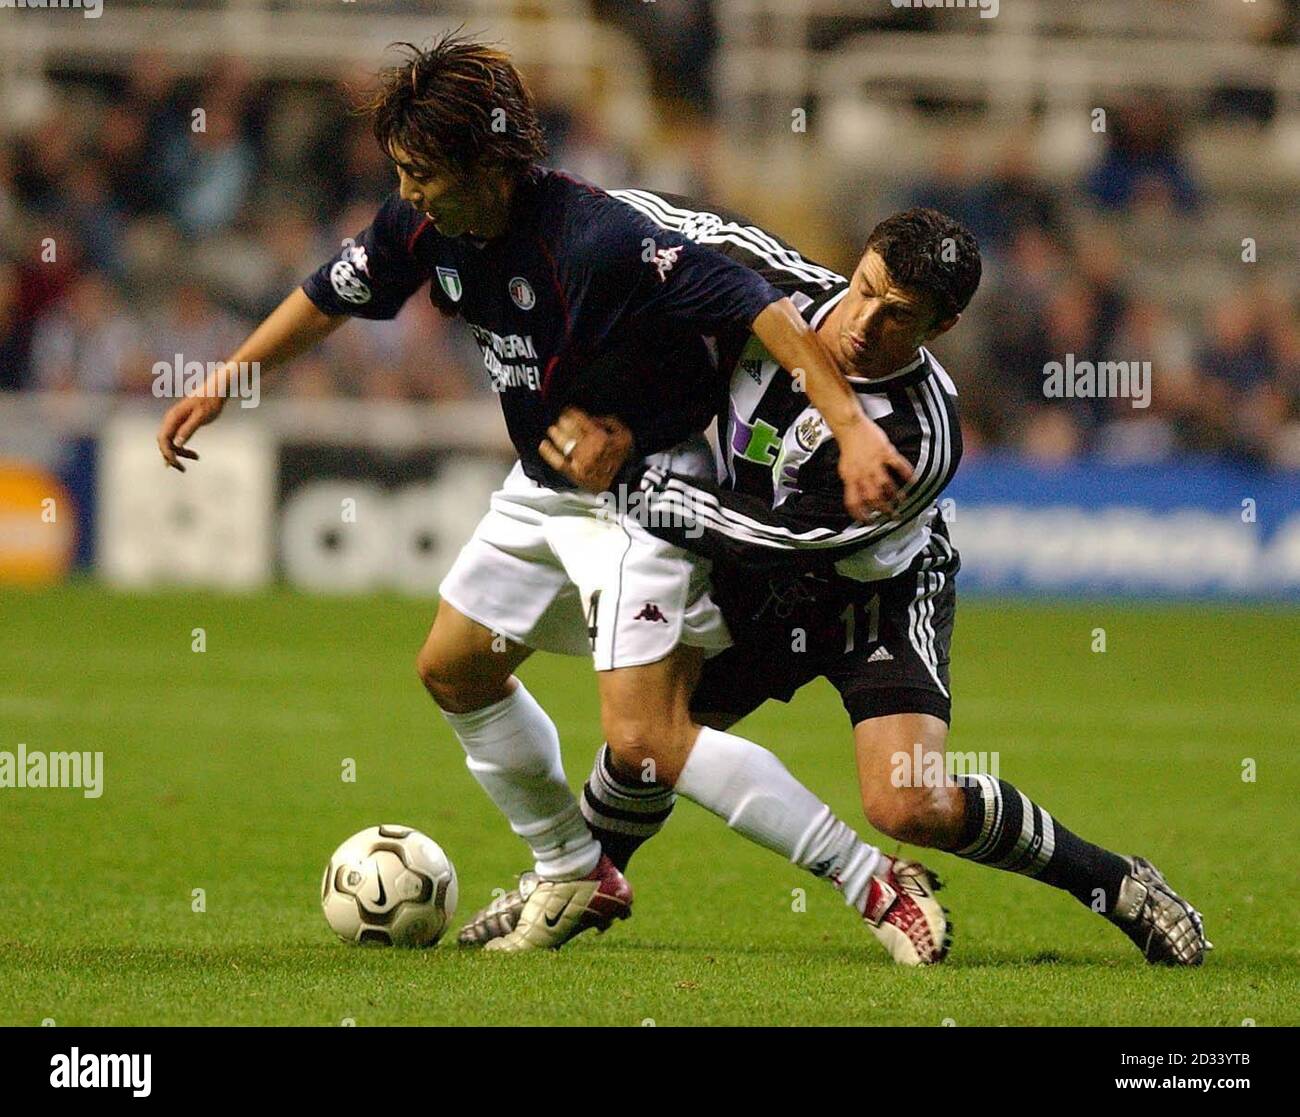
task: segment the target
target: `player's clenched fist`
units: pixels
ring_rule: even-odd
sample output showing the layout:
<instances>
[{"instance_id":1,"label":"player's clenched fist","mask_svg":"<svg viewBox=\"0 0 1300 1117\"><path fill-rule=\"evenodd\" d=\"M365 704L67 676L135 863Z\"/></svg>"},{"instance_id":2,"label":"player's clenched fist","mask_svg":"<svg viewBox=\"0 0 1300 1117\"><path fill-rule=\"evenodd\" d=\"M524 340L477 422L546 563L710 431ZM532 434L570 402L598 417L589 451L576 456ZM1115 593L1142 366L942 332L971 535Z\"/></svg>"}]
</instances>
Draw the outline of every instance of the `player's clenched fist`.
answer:
<instances>
[{"instance_id":1,"label":"player's clenched fist","mask_svg":"<svg viewBox=\"0 0 1300 1117\"><path fill-rule=\"evenodd\" d=\"M615 417L593 417L576 407L568 407L548 430L548 437L539 445L539 453L547 464L583 489L595 493L608 492L631 452L634 440L631 430Z\"/></svg>"},{"instance_id":2,"label":"player's clenched fist","mask_svg":"<svg viewBox=\"0 0 1300 1117\"><path fill-rule=\"evenodd\" d=\"M181 472L185 472L185 468L180 459L198 460L199 455L185 445L194 431L213 421L219 416L224 405L224 398L219 396L197 395L180 400L169 409L162 420L157 438L157 443L165 463Z\"/></svg>"},{"instance_id":3,"label":"player's clenched fist","mask_svg":"<svg viewBox=\"0 0 1300 1117\"><path fill-rule=\"evenodd\" d=\"M853 425L851 435L839 435L839 473L844 486L844 502L847 510L856 520L865 521L874 513L892 515L896 510L900 489L913 474L912 466L896 448L878 425L868 420Z\"/></svg>"}]
</instances>

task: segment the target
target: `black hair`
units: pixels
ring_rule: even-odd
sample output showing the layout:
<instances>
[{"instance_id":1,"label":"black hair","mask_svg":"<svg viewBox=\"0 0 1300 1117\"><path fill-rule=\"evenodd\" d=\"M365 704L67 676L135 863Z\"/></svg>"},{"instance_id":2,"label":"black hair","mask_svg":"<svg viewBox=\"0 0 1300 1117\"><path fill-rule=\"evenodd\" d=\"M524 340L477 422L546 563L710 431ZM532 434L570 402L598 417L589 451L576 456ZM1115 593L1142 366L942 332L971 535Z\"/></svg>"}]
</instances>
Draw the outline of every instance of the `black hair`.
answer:
<instances>
[{"instance_id":1,"label":"black hair","mask_svg":"<svg viewBox=\"0 0 1300 1117\"><path fill-rule=\"evenodd\" d=\"M893 284L929 295L935 304L939 322L951 318L965 309L979 286L982 269L979 247L973 235L957 221L934 209L914 208L890 216L876 225L866 242L866 251L874 250L881 256Z\"/></svg>"}]
</instances>

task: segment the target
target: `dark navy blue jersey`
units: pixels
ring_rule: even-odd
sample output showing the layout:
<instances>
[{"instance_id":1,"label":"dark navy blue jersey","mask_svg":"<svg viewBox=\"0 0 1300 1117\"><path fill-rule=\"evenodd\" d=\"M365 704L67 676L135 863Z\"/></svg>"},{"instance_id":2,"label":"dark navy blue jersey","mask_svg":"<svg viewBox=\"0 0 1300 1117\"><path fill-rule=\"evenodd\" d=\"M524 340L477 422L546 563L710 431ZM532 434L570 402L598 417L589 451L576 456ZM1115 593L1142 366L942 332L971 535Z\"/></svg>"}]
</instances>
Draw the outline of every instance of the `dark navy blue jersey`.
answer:
<instances>
[{"instance_id":1,"label":"dark navy blue jersey","mask_svg":"<svg viewBox=\"0 0 1300 1117\"><path fill-rule=\"evenodd\" d=\"M517 187L506 234L489 242L440 235L427 217L394 193L385 200L372 224L306 280L302 290L326 314L388 319L429 280L429 298L445 313L465 318L480 345L493 388L500 393L508 430L528 476L556 489L574 486L543 463L536 448L563 407L574 404L594 414L616 415L632 429L640 454L664 449L707 427L724 376L718 369L712 337L747 329L763 309L784 293L748 267L659 224L600 189L562 173L537 166Z\"/></svg>"},{"instance_id":2,"label":"dark navy blue jersey","mask_svg":"<svg viewBox=\"0 0 1300 1117\"><path fill-rule=\"evenodd\" d=\"M790 298L797 308L810 322L822 307L836 299L848 285L846 277L802 255L793 245L734 210L682 195L631 188L611 190L610 194L634 208L663 229L671 230L749 267ZM717 338L720 367L729 377L744 348L752 342L749 330L725 330ZM726 425L725 400L720 409L720 421Z\"/></svg>"}]
</instances>

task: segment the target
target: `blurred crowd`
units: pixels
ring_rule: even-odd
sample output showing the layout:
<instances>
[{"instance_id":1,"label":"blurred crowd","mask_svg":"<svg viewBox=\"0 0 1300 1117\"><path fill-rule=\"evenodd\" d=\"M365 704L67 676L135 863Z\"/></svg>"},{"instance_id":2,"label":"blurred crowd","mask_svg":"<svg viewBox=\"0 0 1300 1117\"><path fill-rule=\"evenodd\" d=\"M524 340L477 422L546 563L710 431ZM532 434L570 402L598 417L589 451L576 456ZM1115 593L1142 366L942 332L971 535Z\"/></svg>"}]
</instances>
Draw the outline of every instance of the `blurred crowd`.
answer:
<instances>
[{"instance_id":1,"label":"blurred crowd","mask_svg":"<svg viewBox=\"0 0 1300 1117\"><path fill-rule=\"evenodd\" d=\"M0 141L0 389L148 394L157 361L220 359L309 272L366 224L394 179L365 122L350 114L347 82L265 84L231 59L200 80L175 72L163 56L143 51L125 75L57 74L57 97L41 121ZM1129 267L1107 217L1116 213L1154 213L1160 222L1195 223L1205 192L1185 155L1176 116L1156 105L1119 106L1096 164L1068 191L1046 185L1020 150L1009 150L996 176L976 176L943 159L900 200L950 211L976 233L985 255L987 280L961 328L935 347L961 385L970 448L1008 444L1040 459L1059 460L1090 452L1149 461L1190 449L1300 466L1300 335L1295 292L1235 269L1204 303L1163 299ZM297 362L266 389L273 394L438 401L489 394L479 355L467 333L418 297L392 323L357 322ZM551 142L552 162L603 184L707 189L708 169L665 183L635 150L604 133L596 117L550 98L539 74L533 80ZM1136 410L1129 400L1052 400L1043 394L1043 367L1069 353L1081 360L1151 360L1154 386L1150 407ZM682 38L658 68L662 95L708 114L707 60L714 43L710 20L677 25ZM840 265L857 252L847 233Z\"/></svg>"},{"instance_id":2,"label":"blurred crowd","mask_svg":"<svg viewBox=\"0 0 1300 1117\"><path fill-rule=\"evenodd\" d=\"M230 58L203 82L179 74L160 56L145 52L124 78L90 77L58 82L59 103L39 124L0 146L0 221L7 253L0 261L0 387L148 393L155 361L221 359L346 237L362 229L393 183L390 169L364 122L351 114L346 84L267 87ZM475 391L471 350L423 300L415 299L394 323L360 323L333 336L322 349L294 363L277 391L300 396L347 395L414 399L458 398Z\"/></svg>"},{"instance_id":3,"label":"blurred crowd","mask_svg":"<svg viewBox=\"0 0 1300 1117\"><path fill-rule=\"evenodd\" d=\"M975 173L949 152L929 176L906 190L907 202L936 207L958 218L977 235L985 262L985 280L965 323L935 347L955 346L952 370L963 395L963 416L969 444L1013 445L1037 460L1058 461L1093 452L1115 460L1157 461L1180 452L1212 453L1300 469L1300 292L1274 269L1258 266L1259 245L1236 229L1211 248L1195 235L1205 193L1180 147L1180 129L1171 110L1152 94L1115 106L1100 157L1073 189L1054 189L1035 177L1023 146L1012 141L992 175ZM1048 371L1069 357L1076 362L1151 362L1149 400L1048 397ZM1177 282L1185 260L1198 275L1192 285Z\"/></svg>"}]
</instances>

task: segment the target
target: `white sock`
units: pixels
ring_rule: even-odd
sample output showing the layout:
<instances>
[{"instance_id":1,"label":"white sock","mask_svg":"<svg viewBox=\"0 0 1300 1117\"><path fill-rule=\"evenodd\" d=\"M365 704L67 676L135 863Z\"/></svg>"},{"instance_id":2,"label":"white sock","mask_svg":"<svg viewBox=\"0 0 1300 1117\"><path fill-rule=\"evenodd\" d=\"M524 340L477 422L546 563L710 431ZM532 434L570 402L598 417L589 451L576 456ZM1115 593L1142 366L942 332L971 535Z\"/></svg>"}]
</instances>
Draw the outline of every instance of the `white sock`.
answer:
<instances>
[{"instance_id":1,"label":"white sock","mask_svg":"<svg viewBox=\"0 0 1300 1117\"><path fill-rule=\"evenodd\" d=\"M850 906L862 912L871 876L883 863L881 851L861 840L854 831L832 813L829 807L797 780L772 752L746 739L705 727L699 734L674 790L724 819L731 828L751 840L787 857L792 862L835 885Z\"/></svg>"},{"instance_id":2,"label":"white sock","mask_svg":"<svg viewBox=\"0 0 1300 1117\"><path fill-rule=\"evenodd\" d=\"M467 754L467 766L512 827L532 847L537 875L550 880L578 879L589 874L597 865L601 850L584 821L577 802L565 779L556 726L518 679L513 693L495 704L464 714L443 713Z\"/></svg>"}]
</instances>

